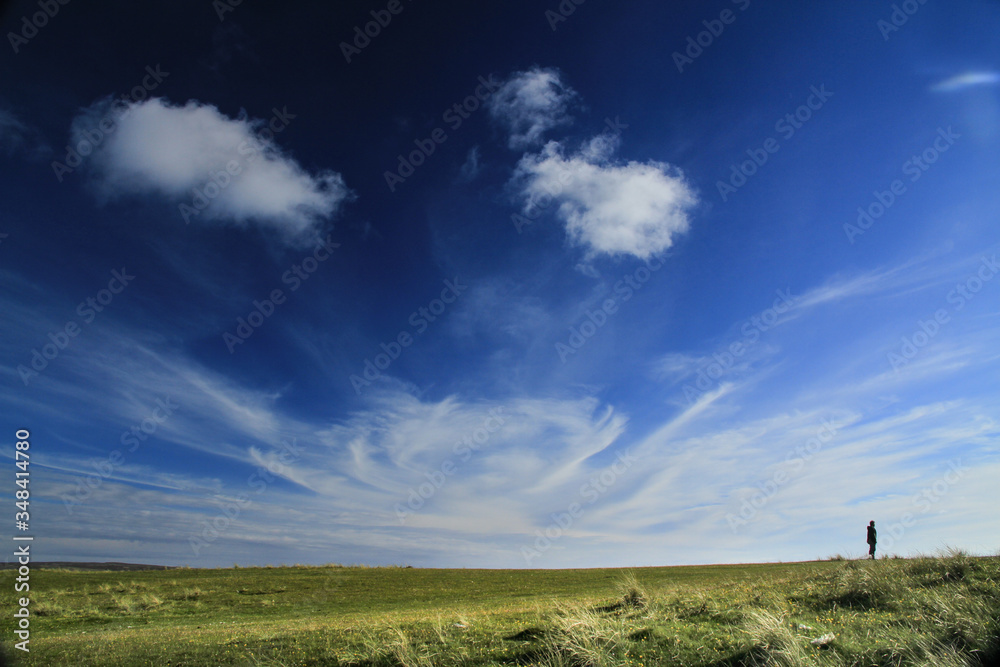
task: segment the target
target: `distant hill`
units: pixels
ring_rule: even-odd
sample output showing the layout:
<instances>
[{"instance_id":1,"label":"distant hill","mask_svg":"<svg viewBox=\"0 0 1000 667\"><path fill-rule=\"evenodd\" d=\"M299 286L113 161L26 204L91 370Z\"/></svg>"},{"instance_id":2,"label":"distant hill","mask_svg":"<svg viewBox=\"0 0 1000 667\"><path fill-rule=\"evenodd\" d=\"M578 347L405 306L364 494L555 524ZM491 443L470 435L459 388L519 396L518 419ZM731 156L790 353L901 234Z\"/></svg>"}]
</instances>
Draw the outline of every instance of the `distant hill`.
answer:
<instances>
[{"instance_id":1,"label":"distant hill","mask_svg":"<svg viewBox=\"0 0 1000 667\"><path fill-rule=\"evenodd\" d=\"M33 569L68 569L110 571L133 571L178 569L176 567L170 566L115 562L38 562L32 561L29 566ZM0 563L0 569L16 569L20 565L16 562Z\"/></svg>"}]
</instances>

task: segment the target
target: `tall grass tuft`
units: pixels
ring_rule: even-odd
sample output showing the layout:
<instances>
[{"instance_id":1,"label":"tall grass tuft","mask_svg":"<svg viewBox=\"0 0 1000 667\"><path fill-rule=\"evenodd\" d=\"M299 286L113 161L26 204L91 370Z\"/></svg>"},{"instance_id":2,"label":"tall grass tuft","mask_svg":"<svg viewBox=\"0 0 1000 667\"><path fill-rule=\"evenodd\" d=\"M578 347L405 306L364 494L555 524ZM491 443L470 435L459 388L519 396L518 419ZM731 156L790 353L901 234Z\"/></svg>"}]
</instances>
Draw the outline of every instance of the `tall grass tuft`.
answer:
<instances>
[{"instance_id":1,"label":"tall grass tuft","mask_svg":"<svg viewBox=\"0 0 1000 667\"><path fill-rule=\"evenodd\" d=\"M929 637L922 637L907 648L905 658L908 664L918 667L973 667L978 665L972 662L954 647Z\"/></svg>"},{"instance_id":2,"label":"tall grass tuft","mask_svg":"<svg viewBox=\"0 0 1000 667\"><path fill-rule=\"evenodd\" d=\"M929 597L927 605L934 622L938 627L941 640L949 646L962 651L987 649L991 641L986 621L990 616L990 609L982 600L973 598L958 592L944 594L936 592Z\"/></svg>"},{"instance_id":3,"label":"tall grass tuft","mask_svg":"<svg viewBox=\"0 0 1000 667\"><path fill-rule=\"evenodd\" d=\"M954 550L942 557L926 557L914 559L908 562L907 572L912 576L919 578L924 586L932 586L944 583L956 582L965 580L972 572L976 571L979 566L975 561L962 551Z\"/></svg>"},{"instance_id":4,"label":"tall grass tuft","mask_svg":"<svg viewBox=\"0 0 1000 667\"><path fill-rule=\"evenodd\" d=\"M816 664L808 655L804 639L793 633L789 623L782 618L768 611L760 609L749 611L746 616L745 630L750 636L753 646L751 650L750 667L804 667Z\"/></svg>"},{"instance_id":5,"label":"tall grass tuft","mask_svg":"<svg viewBox=\"0 0 1000 667\"><path fill-rule=\"evenodd\" d=\"M552 667L611 667L621 664L616 655L627 646L627 626L616 616L608 617L586 607L562 611L553 620L554 628L545 635L542 653L544 666Z\"/></svg>"},{"instance_id":6,"label":"tall grass tuft","mask_svg":"<svg viewBox=\"0 0 1000 667\"><path fill-rule=\"evenodd\" d=\"M392 628L395 636L388 646L391 656L400 667L435 667L434 659L436 654L428 647L412 641L401 628Z\"/></svg>"},{"instance_id":7,"label":"tall grass tuft","mask_svg":"<svg viewBox=\"0 0 1000 667\"><path fill-rule=\"evenodd\" d=\"M826 599L827 603L837 606L863 610L890 609L906 594L906 583L898 574L898 568L893 564L885 560L867 562L849 561L837 573Z\"/></svg>"},{"instance_id":8,"label":"tall grass tuft","mask_svg":"<svg viewBox=\"0 0 1000 667\"><path fill-rule=\"evenodd\" d=\"M65 616L69 614L69 609L64 605L57 601L43 599L34 602L31 612L38 616Z\"/></svg>"},{"instance_id":9,"label":"tall grass tuft","mask_svg":"<svg viewBox=\"0 0 1000 667\"><path fill-rule=\"evenodd\" d=\"M621 607L628 609L635 609L639 610L644 609L648 606L651 596L644 586L638 582L637 578L633 572L627 572L618 585L618 589L621 595Z\"/></svg>"},{"instance_id":10,"label":"tall grass tuft","mask_svg":"<svg viewBox=\"0 0 1000 667\"><path fill-rule=\"evenodd\" d=\"M417 641L401 627L393 625L381 632L371 631L360 634L361 652L367 658L360 664L393 667L439 667L444 665L459 664L456 659L460 652L457 652L439 622L436 634L439 642L430 644Z\"/></svg>"},{"instance_id":11,"label":"tall grass tuft","mask_svg":"<svg viewBox=\"0 0 1000 667\"><path fill-rule=\"evenodd\" d=\"M180 592L173 595L172 598L176 600L182 600L187 601L196 600L204 595L203 591L197 587L190 588L185 586Z\"/></svg>"}]
</instances>

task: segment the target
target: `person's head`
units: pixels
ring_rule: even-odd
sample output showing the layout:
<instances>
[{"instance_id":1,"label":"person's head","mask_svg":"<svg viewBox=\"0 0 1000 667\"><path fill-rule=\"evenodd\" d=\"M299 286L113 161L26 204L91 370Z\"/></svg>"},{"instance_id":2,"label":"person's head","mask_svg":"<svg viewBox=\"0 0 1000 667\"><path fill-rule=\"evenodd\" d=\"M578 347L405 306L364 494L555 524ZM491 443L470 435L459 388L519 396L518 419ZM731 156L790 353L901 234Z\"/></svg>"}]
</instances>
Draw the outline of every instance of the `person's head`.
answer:
<instances>
[{"instance_id":1,"label":"person's head","mask_svg":"<svg viewBox=\"0 0 1000 667\"><path fill-rule=\"evenodd\" d=\"M869 525L874 527L875 523L874 520L871 520Z\"/></svg>"}]
</instances>

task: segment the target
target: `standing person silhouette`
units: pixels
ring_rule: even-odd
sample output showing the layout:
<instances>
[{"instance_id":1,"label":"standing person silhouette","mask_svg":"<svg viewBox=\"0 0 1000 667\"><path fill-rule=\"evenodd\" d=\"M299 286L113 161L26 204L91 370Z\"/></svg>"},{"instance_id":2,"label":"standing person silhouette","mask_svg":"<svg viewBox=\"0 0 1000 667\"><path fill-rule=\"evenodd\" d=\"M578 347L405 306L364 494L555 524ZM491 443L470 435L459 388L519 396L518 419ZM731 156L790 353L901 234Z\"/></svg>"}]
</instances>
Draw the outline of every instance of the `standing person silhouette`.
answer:
<instances>
[{"instance_id":1,"label":"standing person silhouette","mask_svg":"<svg viewBox=\"0 0 1000 667\"><path fill-rule=\"evenodd\" d=\"M869 546L869 555L871 559L875 559L877 536L874 519L872 520L867 528L867 542Z\"/></svg>"}]
</instances>

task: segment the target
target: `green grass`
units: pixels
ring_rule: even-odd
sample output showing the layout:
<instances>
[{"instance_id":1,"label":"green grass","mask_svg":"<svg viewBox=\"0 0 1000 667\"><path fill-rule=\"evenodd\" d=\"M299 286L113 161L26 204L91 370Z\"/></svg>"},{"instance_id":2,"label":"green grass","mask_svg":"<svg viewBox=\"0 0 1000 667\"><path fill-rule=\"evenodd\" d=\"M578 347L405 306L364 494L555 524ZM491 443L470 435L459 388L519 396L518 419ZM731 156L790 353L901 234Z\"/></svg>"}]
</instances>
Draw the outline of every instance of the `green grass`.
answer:
<instances>
[{"instance_id":1,"label":"green grass","mask_svg":"<svg viewBox=\"0 0 1000 667\"><path fill-rule=\"evenodd\" d=\"M919 665L967 666L995 664L1000 614L1000 558L977 559L955 554L938 558L755 565L575 570L450 570L391 568L307 567L117 572L37 570L31 573L32 649L17 664L129 666L224 665L283 666L351 665L355 667L445 665L688 665L702 667L838 665L876 666ZM3 636L12 637L13 595L3 596ZM13 587L13 572L4 571L2 585ZM823 637L822 647L809 643Z\"/></svg>"}]
</instances>

